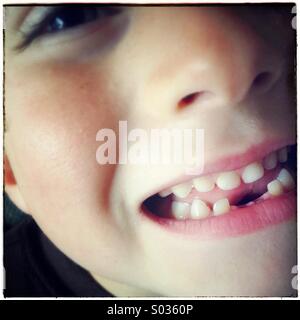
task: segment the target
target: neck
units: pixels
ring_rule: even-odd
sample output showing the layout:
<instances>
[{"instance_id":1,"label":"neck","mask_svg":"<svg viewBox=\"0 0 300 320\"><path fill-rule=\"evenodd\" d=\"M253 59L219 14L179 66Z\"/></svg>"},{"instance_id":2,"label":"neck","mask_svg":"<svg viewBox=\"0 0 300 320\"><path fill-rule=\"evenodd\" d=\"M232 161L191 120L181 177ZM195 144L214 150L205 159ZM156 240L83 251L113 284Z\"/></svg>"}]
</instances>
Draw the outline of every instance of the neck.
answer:
<instances>
[{"instance_id":1,"label":"neck","mask_svg":"<svg viewBox=\"0 0 300 320\"><path fill-rule=\"evenodd\" d=\"M115 296L118 297L150 297L159 296L159 295L148 290L143 289L131 286L124 283L118 282L115 281L104 277L92 274L92 277L104 288Z\"/></svg>"}]
</instances>

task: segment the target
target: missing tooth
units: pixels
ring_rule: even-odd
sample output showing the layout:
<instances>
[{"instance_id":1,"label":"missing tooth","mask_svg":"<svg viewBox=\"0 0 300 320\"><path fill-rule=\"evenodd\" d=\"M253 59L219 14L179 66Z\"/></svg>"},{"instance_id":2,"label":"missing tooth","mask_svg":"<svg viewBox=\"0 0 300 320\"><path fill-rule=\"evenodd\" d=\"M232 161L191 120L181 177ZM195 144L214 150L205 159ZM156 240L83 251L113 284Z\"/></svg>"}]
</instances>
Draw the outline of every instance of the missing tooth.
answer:
<instances>
[{"instance_id":1,"label":"missing tooth","mask_svg":"<svg viewBox=\"0 0 300 320\"><path fill-rule=\"evenodd\" d=\"M248 203L256 200L263 194L255 193L250 193L252 194L248 194L245 196L235 204L233 205L240 206L244 206Z\"/></svg>"}]
</instances>

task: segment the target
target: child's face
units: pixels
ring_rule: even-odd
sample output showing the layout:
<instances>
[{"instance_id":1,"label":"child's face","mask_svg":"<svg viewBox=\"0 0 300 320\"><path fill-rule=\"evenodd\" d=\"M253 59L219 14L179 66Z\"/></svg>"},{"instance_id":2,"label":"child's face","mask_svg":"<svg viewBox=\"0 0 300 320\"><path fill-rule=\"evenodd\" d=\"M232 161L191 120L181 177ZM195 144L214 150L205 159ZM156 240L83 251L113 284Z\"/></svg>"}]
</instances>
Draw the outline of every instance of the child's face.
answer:
<instances>
[{"instance_id":1,"label":"child's face","mask_svg":"<svg viewBox=\"0 0 300 320\"><path fill-rule=\"evenodd\" d=\"M77 9L78 16L70 13L73 9L61 9L44 23L39 33L19 50L14 50L23 40L22 32L27 32L44 14L43 7L8 7L6 12L5 57L5 103L6 117L5 150L16 181L6 177L6 191L17 205L33 216L43 231L63 252L89 271L94 277L115 294L159 295L289 295L293 293L291 268L296 262L296 233L294 196L287 198L283 196L263 202L266 217L276 210L284 211L282 220L278 218L279 212L263 228L234 226L230 232L214 232L205 226L204 238L198 225L204 221L169 218L179 227L175 232L172 226L163 226L140 210L143 201L149 196L177 183L185 173L182 166L169 166L99 165L96 160L96 152L100 144L95 135L101 128L111 128L118 133L118 120L128 120L128 128L203 128L205 133L205 163L215 172L227 171L223 159L229 159L229 169L237 169L262 158L272 151L295 143L295 105L293 87L293 55L294 33L290 8L240 7L132 7L119 8L121 12L105 12L102 18L93 18L98 9ZM211 219L230 224L234 211ZM199 93L195 99L183 99L192 93ZM259 205L254 204L251 210L256 216ZM231 197L220 189L220 197ZM184 180L193 179L184 175Z\"/></svg>"}]
</instances>

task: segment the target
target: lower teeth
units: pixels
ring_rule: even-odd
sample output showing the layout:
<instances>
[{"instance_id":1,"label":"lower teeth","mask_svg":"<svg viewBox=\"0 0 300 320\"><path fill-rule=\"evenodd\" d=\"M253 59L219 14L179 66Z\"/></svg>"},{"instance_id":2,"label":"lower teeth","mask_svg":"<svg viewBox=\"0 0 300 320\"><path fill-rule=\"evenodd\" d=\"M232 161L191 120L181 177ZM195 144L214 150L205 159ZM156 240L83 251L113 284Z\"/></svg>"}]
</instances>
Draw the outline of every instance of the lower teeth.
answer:
<instances>
[{"instance_id":1,"label":"lower teeth","mask_svg":"<svg viewBox=\"0 0 300 320\"><path fill-rule=\"evenodd\" d=\"M172 204L172 217L179 220L191 219L195 220L198 219L202 219L206 218L210 216L217 216L225 214L231 211L239 208L248 207L257 204L262 201L266 200L274 196L267 192L253 200L235 205L230 205L228 199L224 198L219 200L214 204L212 209L200 199L195 199L191 205L185 202L173 201Z\"/></svg>"},{"instance_id":2,"label":"lower teeth","mask_svg":"<svg viewBox=\"0 0 300 320\"><path fill-rule=\"evenodd\" d=\"M217 216L222 215L239 208L249 207L260 202L279 195L294 188L295 184L293 179L289 172L285 169L282 169L276 179L270 182L267 186L267 191L261 195L259 194L251 194L246 196L237 203L230 205L230 204L227 198L221 199L215 202L212 206L212 208L206 203L200 199L194 199L192 204L182 201L174 201L171 195L166 193L160 196L155 196L148 199L145 204L147 211L156 212L155 215L166 218L174 218L178 220L194 219L203 219L212 216ZM167 211L170 214L166 214ZM163 197L165 197L163 201Z\"/></svg>"}]
</instances>

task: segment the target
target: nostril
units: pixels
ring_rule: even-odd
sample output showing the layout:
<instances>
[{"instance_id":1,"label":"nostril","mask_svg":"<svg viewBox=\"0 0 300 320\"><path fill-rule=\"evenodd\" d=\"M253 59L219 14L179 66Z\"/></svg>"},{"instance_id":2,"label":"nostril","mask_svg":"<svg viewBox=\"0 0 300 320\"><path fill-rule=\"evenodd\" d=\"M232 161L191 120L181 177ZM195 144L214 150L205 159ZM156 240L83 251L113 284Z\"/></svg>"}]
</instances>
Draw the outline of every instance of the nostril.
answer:
<instances>
[{"instance_id":1,"label":"nostril","mask_svg":"<svg viewBox=\"0 0 300 320\"><path fill-rule=\"evenodd\" d=\"M265 86L271 79L271 73L269 72L263 72L259 74L258 74L254 80L253 83L254 86Z\"/></svg>"},{"instance_id":2,"label":"nostril","mask_svg":"<svg viewBox=\"0 0 300 320\"><path fill-rule=\"evenodd\" d=\"M188 105L192 104L200 94L200 92L196 92L191 94L190 94L181 99L178 104L178 108L181 109L185 108Z\"/></svg>"},{"instance_id":3,"label":"nostril","mask_svg":"<svg viewBox=\"0 0 300 320\"><path fill-rule=\"evenodd\" d=\"M195 92L188 95L187 95L179 101L178 105L178 109L182 109L192 104L197 100L199 99L203 100L207 98L207 97L211 95L212 94L208 91L198 91L200 92Z\"/></svg>"},{"instance_id":4,"label":"nostril","mask_svg":"<svg viewBox=\"0 0 300 320\"><path fill-rule=\"evenodd\" d=\"M272 73L270 72L260 72L255 78L252 83L252 87L251 89L256 92L260 92L264 91L269 88L272 83Z\"/></svg>"}]
</instances>

